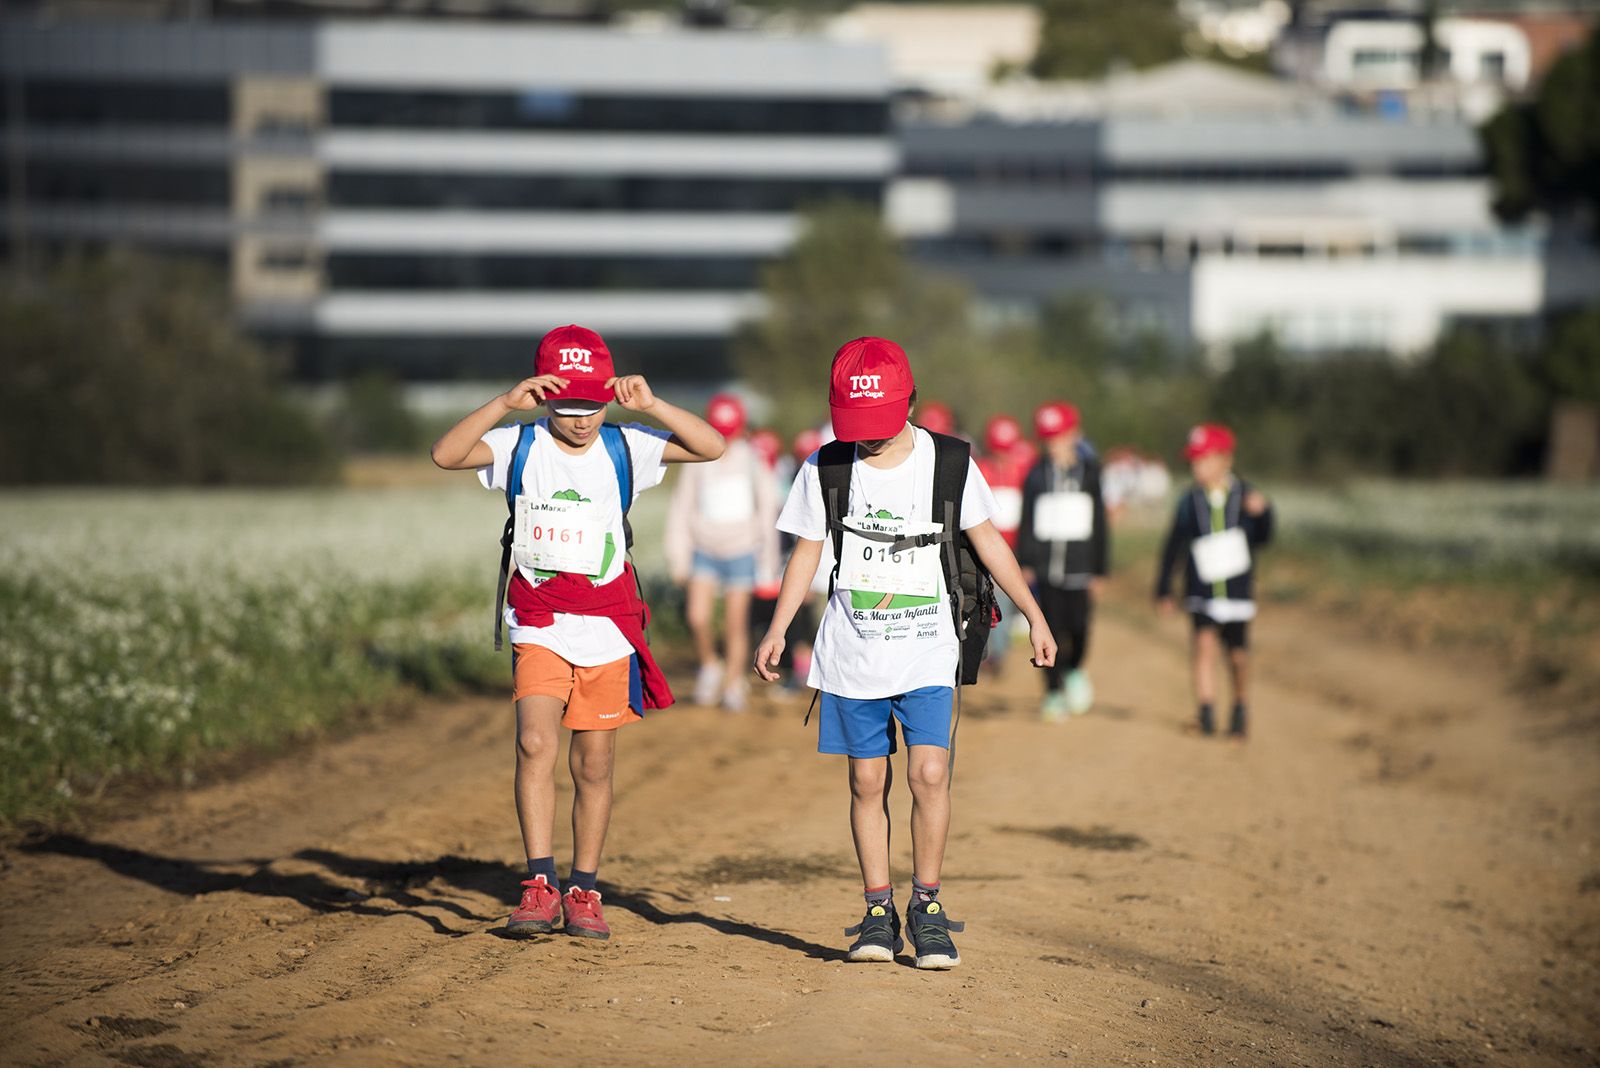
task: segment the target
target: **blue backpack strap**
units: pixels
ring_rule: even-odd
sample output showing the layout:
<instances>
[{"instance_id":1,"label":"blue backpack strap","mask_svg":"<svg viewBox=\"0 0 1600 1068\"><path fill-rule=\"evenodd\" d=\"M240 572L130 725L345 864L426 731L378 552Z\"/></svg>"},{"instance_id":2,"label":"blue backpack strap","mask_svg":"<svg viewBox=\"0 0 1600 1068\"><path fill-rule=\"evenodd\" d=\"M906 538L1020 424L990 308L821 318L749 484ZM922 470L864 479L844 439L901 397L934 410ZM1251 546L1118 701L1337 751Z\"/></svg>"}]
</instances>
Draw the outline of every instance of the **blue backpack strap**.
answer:
<instances>
[{"instance_id":1,"label":"blue backpack strap","mask_svg":"<svg viewBox=\"0 0 1600 1068\"><path fill-rule=\"evenodd\" d=\"M618 482L623 514L628 514L633 500L633 473L631 459L631 448L627 442L621 426L610 422L602 424L601 439L613 464Z\"/></svg>"},{"instance_id":2,"label":"blue backpack strap","mask_svg":"<svg viewBox=\"0 0 1600 1068\"><path fill-rule=\"evenodd\" d=\"M524 471L527 459L535 438L536 423L525 423L520 426L518 439L507 470L505 489L508 513L501 540L502 555L500 563L495 604L494 647L497 652L503 648L503 613L511 564L515 514L515 501L522 488Z\"/></svg>"},{"instance_id":3,"label":"blue backpack strap","mask_svg":"<svg viewBox=\"0 0 1600 1068\"><path fill-rule=\"evenodd\" d=\"M532 423L524 423L520 426L518 439L508 467L505 490L508 508L514 508L515 499L521 492L524 472L527 460L536 436L535 429L544 420L538 420Z\"/></svg>"}]
</instances>

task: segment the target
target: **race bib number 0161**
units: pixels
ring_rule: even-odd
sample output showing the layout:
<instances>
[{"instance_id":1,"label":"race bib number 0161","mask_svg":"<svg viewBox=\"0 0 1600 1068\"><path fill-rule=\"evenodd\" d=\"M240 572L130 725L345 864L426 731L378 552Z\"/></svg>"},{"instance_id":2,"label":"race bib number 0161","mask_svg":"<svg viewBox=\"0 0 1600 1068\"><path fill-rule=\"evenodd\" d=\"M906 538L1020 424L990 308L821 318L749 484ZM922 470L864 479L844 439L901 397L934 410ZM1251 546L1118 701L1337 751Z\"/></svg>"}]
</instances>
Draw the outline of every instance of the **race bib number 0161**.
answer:
<instances>
[{"instance_id":1,"label":"race bib number 0161","mask_svg":"<svg viewBox=\"0 0 1600 1068\"><path fill-rule=\"evenodd\" d=\"M936 544L893 552L890 543L862 537L860 531L899 537L940 533L943 524L862 517L849 517L844 520L845 532L842 541L838 584L842 589L922 597L938 596L941 571L939 548Z\"/></svg>"},{"instance_id":2,"label":"race bib number 0161","mask_svg":"<svg viewBox=\"0 0 1600 1068\"><path fill-rule=\"evenodd\" d=\"M542 501L526 496L517 496L512 549L518 565L544 571L567 572L598 577L604 556L606 529L592 506L583 502L554 500Z\"/></svg>"}]
</instances>

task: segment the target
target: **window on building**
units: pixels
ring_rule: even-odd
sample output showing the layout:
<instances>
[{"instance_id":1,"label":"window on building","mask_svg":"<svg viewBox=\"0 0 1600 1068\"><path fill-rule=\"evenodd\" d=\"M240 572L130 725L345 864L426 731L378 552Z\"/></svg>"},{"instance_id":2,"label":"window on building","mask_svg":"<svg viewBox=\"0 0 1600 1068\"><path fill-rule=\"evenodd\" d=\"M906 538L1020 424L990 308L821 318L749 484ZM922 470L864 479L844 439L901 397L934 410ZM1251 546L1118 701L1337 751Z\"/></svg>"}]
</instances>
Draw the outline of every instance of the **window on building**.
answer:
<instances>
[{"instance_id":1,"label":"window on building","mask_svg":"<svg viewBox=\"0 0 1600 1068\"><path fill-rule=\"evenodd\" d=\"M1503 85L1506 77L1506 54L1502 51L1489 51L1481 54L1479 74L1482 79Z\"/></svg>"},{"instance_id":2,"label":"window on building","mask_svg":"<svg viewBox=\"0 0 1600 1068\"><path fill-rule=\"evenodd\" d=\"M492 210L556 210L630 212L790 212L814 202L843 197L878 203L882 195L881 181L817 179L762 179L682 176L656 177L613 175L529 175L361 172L334 172L328 176L328 202L342 207L437 208Z\"/></svg>"}]
</instances>

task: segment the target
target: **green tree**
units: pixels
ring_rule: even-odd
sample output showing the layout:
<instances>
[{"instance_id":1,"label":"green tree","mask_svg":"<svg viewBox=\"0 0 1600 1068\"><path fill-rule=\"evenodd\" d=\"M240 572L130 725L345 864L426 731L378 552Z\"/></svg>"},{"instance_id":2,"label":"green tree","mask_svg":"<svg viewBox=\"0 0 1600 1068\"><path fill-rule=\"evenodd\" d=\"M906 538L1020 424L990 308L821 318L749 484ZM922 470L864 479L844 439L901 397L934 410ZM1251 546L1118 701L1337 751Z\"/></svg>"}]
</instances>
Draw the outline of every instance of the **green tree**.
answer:
<instances>
[{"instance_id":1,"label":"green tree","mask_svg":"<svg viewBox=\"0 0 1600 1068\"><path fill-rule=\"evenodd\" d=\"M341 408L334 430L346 449L363 452L404 453L420 449L424 432L416 415L406 404L403 389L393 377L379 373L368 373L344 384Z\"/></svg>"},{"instance_id":2,"label":"green tree","mask_svg":"<svg viewBox=\"0 0 1600 1068\"><path fill-rule=\"evenodd\" d=\"M1141 69L1179 58L1185 54L1183 45L1184 25L1172 0L1041 0L1043 17L1038 48L1030 69L1038 77L1085 79L1101 77L1120 63Z\"/></svg>"},{"instance_id":3,"label":"green tree","mask_svg":"<svg viewBox=\"0 0 1600 1068\"><path fill-rule=\"evenodd\" d=\"M331 478L337 455L313 419L284 396L274 367L262 351L239 334L233 324L225 284L208 265L116 252L101 257L66 259L39 279L7 278L0 286L0 331L6 338L6 358L0 361L0 483L149 483L153 484L290 483Z\"/></svg>"},{"instance_id":4,"label":"green tree","mask_svg":"<svg viewBox=\"0 0 1600 1068\"><path fill-rule=\"evenodd\" d=\"M1600 406L1600 303L1573 314L1561 322L1543 355L1542 368L1548 383L1557 396Z\"/></svg>"},{"instance_id":5,"label":"green tree","mask_svg":"<svg viewBox=\"0 0 1600 1068\"><path fill-rule=\"evenodd\" d=\"M1504 219L1519 221L1537 209L1552 212L1586 210L1592 226L1600 227L1600 28L1598 24L1583 44L1561 57L1550 69L1533 100L1511 102L1487 122L1480 133L1494 187L1494 208Z\"/></svg>"}]
</instances>

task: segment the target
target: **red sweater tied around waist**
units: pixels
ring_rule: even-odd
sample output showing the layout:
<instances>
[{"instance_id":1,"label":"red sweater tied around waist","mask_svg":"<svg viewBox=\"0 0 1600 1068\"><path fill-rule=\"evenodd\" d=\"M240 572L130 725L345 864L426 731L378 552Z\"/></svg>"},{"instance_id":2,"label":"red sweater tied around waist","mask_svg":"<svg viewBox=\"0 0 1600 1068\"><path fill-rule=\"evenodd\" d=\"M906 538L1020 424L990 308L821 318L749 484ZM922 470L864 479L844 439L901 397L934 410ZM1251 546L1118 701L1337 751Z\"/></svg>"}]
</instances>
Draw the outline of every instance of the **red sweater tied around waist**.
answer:
<instances>
[{"instance_id":1,"label":"red sweater tied around waist","mask_svg":"<svg viewBox=\"0 0 1600 1068\"><path fill-rule=\"evenodd\" d=\"M675 699L649 647L645 632L650 620L650 610L638 593L637 577L632 565L625 562L623 574L608 584L595 585L587 577L562 572L534 587L519 571L513 573L507 598L521 626L544 627L552 625L556 613L609 617L633 648L642 688L643 707L639 711L670 707Z\"/></svg>"}]
</instances>

